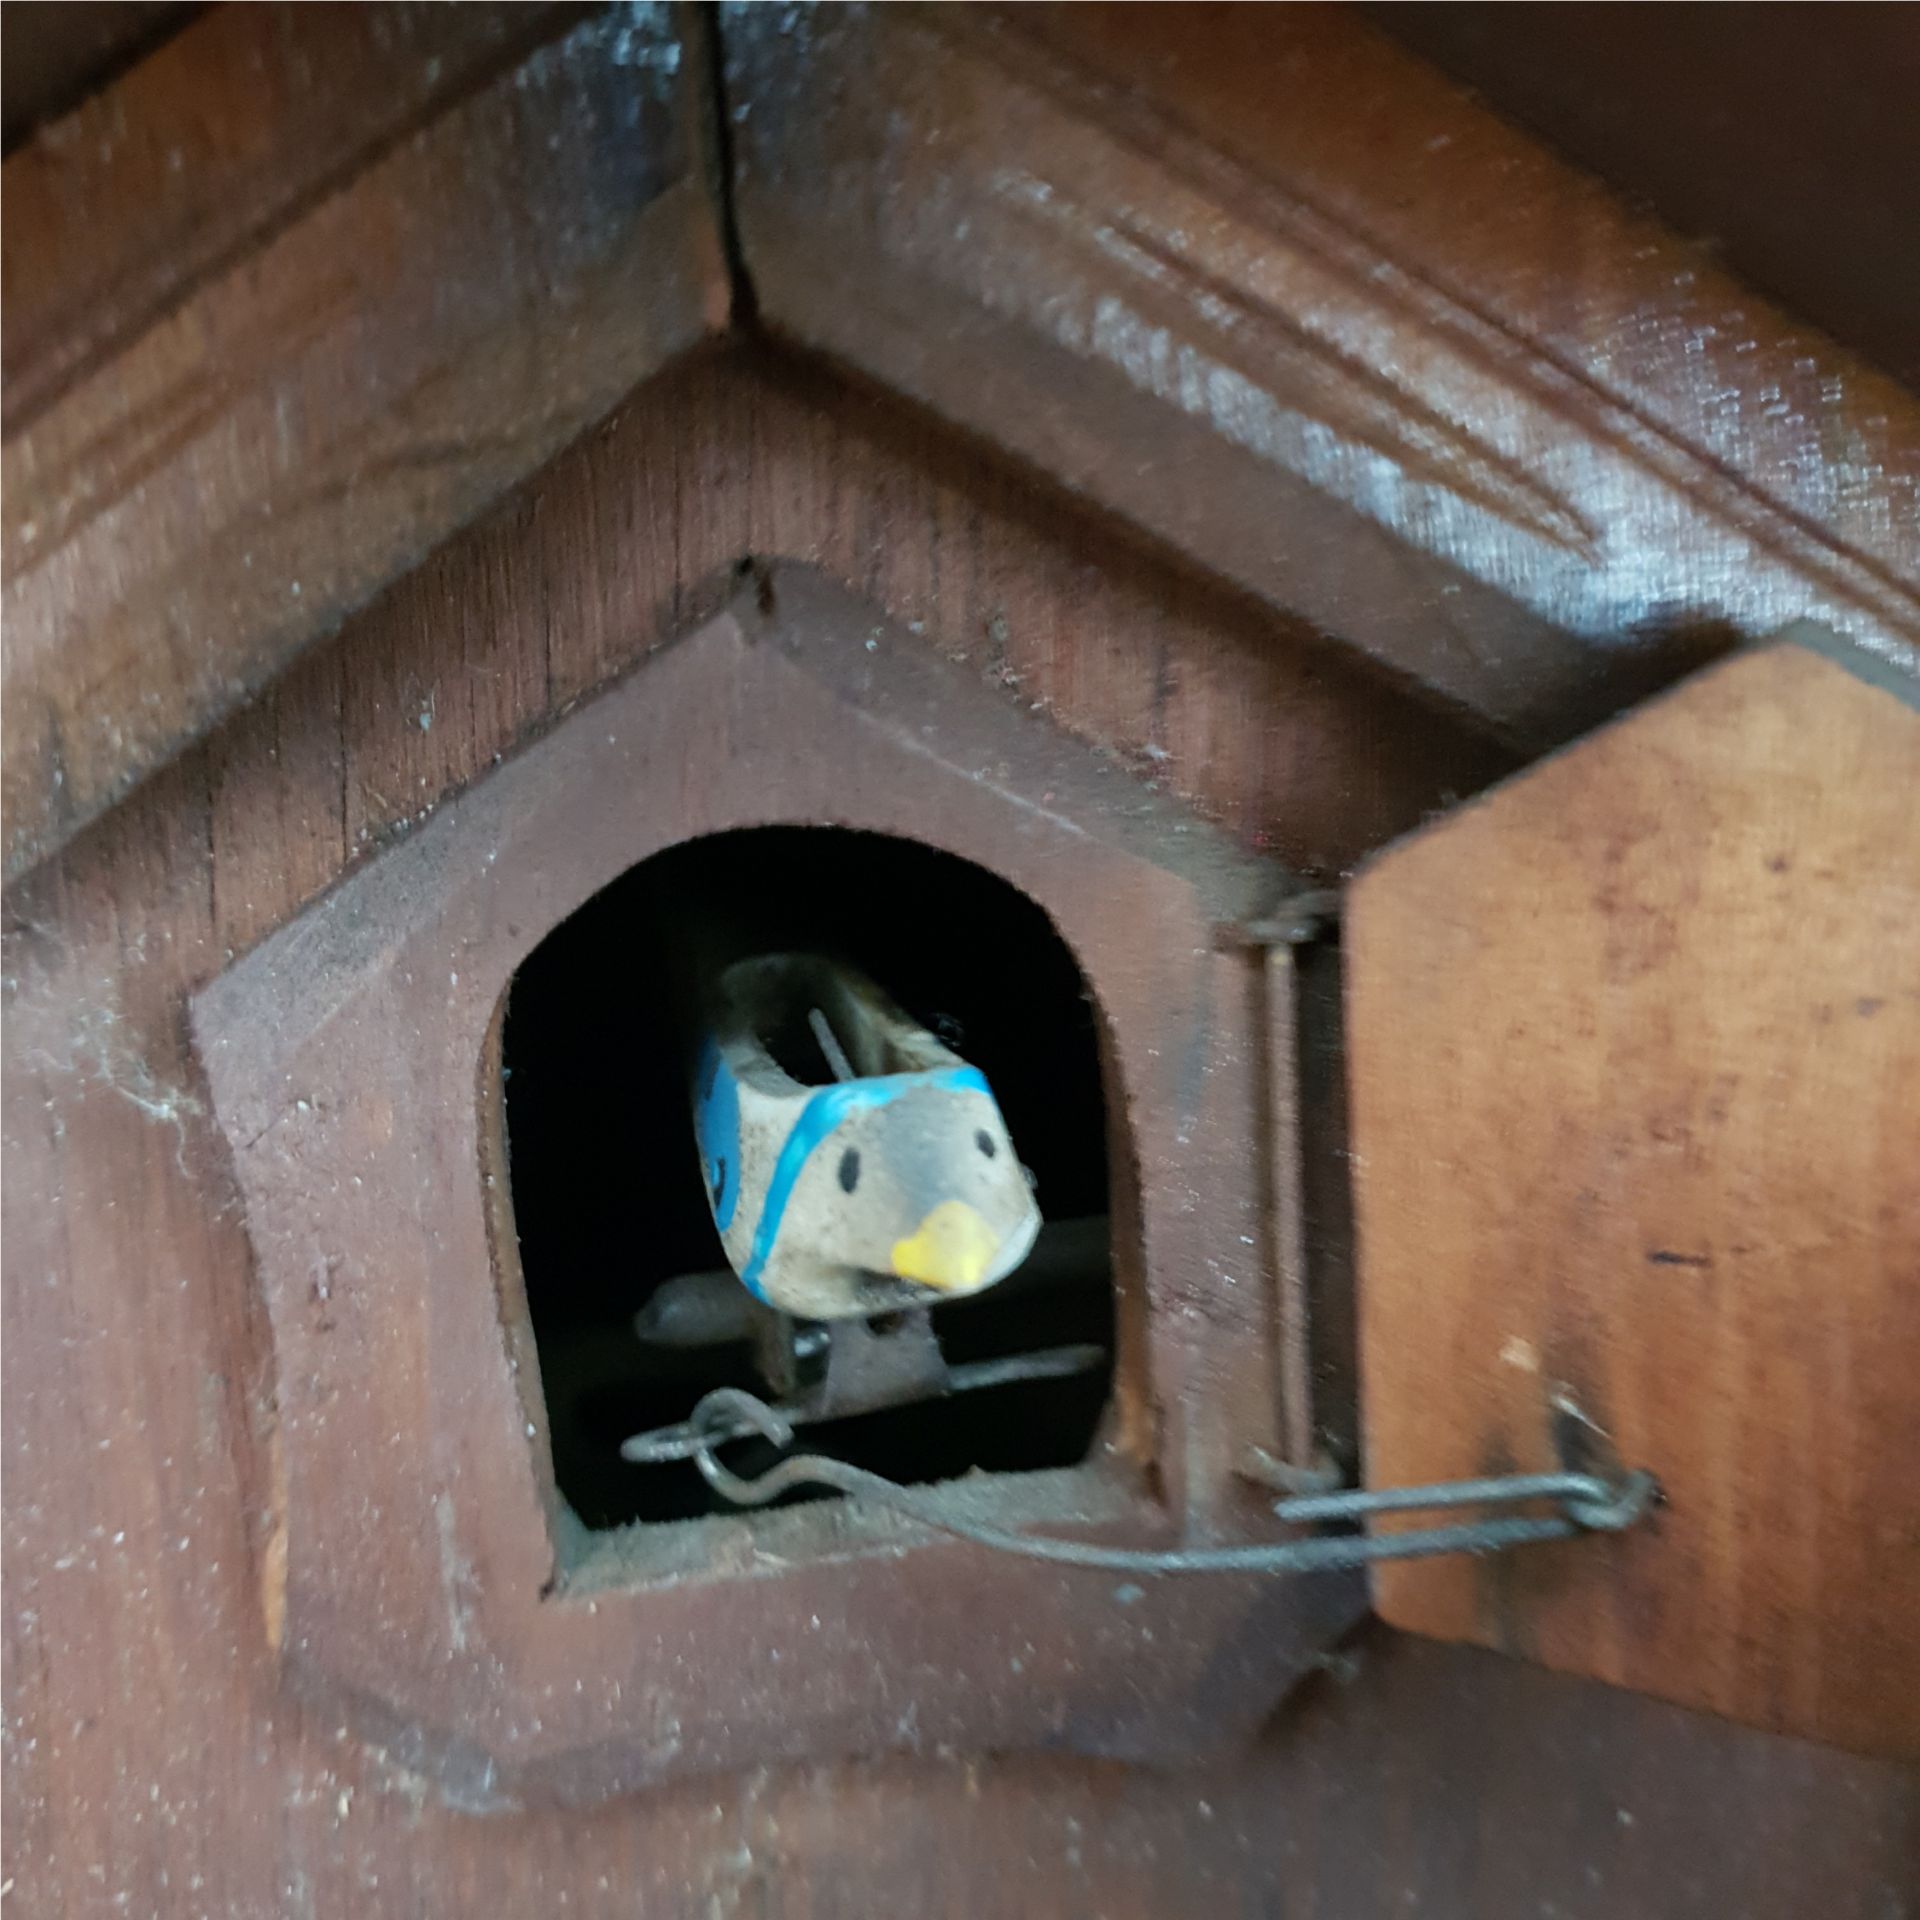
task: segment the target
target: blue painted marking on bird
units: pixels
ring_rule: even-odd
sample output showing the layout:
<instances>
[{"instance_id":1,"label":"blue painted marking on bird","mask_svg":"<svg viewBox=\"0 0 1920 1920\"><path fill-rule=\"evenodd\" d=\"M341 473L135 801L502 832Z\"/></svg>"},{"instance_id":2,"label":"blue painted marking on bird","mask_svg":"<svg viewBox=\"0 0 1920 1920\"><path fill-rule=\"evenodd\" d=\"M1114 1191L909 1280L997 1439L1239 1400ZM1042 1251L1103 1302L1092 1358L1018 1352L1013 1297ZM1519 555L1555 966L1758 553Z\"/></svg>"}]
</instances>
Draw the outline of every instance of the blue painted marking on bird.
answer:
<instances>
[{"instance_id":1,"label":"blue painted marking on bird","mask_svg":"<svg viewBox=\"0 0 1920 1920\"><path fill-rule=\"evenodd\" d=\"M813 1151L853 1113L882 1107L918 1088L937 1088L974 1091L992 1097L985 1077L976 1067L964 1066L860 1079L821 1088L811 1096L782 1145L768 1188L749 1259L739 1276L757 1298L766 1299L758 1280L773 1250L792 1190ZM723 1064L720 1078L729 1078Z\"/></svg>"},{"instance_id":2,"label":"blue painted marking on bird","mask_svg":"<svg viewBox=\"0 0 1920 1920\"><path fill-rule=\"evenodd\" d=\"M739 1201L741 1180L740 1105L737 1081L715 1038L708 1037L696 1068L697 1105L696 1136L716 1228L723 1234L731 1224Z\"/></svg>"}]
</instances>

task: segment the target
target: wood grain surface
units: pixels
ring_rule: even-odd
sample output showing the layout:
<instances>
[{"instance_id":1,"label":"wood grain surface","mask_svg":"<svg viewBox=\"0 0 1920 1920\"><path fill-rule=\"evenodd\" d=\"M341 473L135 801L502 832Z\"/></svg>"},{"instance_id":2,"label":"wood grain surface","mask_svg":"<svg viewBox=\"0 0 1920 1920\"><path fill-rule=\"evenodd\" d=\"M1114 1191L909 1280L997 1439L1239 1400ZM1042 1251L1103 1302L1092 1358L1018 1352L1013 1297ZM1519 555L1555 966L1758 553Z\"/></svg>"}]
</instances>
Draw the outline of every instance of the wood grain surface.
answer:
<instances>
[{"instance_id":1,"label":"wood grain surface","mask_svg":"<svg viewBox=\"0 0 1920 1920\"><path fill-rule=\"evenodd\" d=\"M7 1902L21 1915L650 1914L870 1915L877 1912L1369 1916L1400 1907L1475 1916L1891 1916L1920 1901L1920 1788L1912 1774L1481 1655L1373 1634L1241 1762L1183 1775L1041 1758L756 1772L677 1787L586 1814L478 1820L444 1810L420 1779L284 1695L261 1628L261 1591L275 1571L273 1411L259 1291L185 1030L185 996L512 742L691 619L710 569L753 549L810 558L1112 755L1301 866L1332 871L1507 768L1501 754L1380 688L1306 633L1126 545L1026 482L956 454L940 428L787 371L703 358L676 372L305 658L274 689L10 891L7 957L4 1401Z\"/></svg>"},{"instance_id":2,"label":"wood grain surface","mask_svg":"<svg viewBox=\"0 0 1920 1920\"><path fill-rule=\"evenodd\" d=\"M1920 1751L1920 898L1920 709L1911 688L1850 658L1787 642L1716 667L1381 856L1356 881L1346 925L1365 1431L1370 1480L1389 1485L1556 1464L1570 1446L1657 1473L1666 1505L1633 1533L1496 1560L1381 1567L1379 1609L1397 1625L1490 1646L1771 1727L1888 1754Z\"/></svg>"},{"instance_id":3,"label":"wood grain surface","mask_svg":"<svg viewBox=\"0 0 1920 1920\"><path fill-rule=\"evenodd\" d=\"M1148 85L1173 128L1240 161L1260 183L1289 192L1396 269L1528 348L1511 362L1484 336L1480 348L1564 407L1559 433L1595 426L1598 455L1614 444L1656 462L1663 443L1681 488L1705 486L1717 520L1749 493L1777 513L1745 523L1786 562L1805 550L1856 561L1855 592L1874 571L1895 578L1910 601L1920 585L1915 504L1920 488L1920 418L1913 393L1776 309L1696 241L1668 229L1609 185L1477 103L1461 88L1341 7L1256 8L1214 4L1182 13L1120 3L1021 9L1019 20L1112 85ZM1668 539L1654 538L1643 552L1672 565ZM1272 111L1274 86L1285 86L1288 111ZM1709 476L1738 483L1720 493Z\"/></svg>"},{"instance_id":4,"label":"wood grain surface","mask_svg":"<svg viewBox=\"0 0 1920 1920\"><path fill-rule=\"evenodd\" d=\"M1561 740L1729 643L1811 615L1912 669L1920 642L1920 407L1890 379L1781 317L1678 241L1482 109L1341 8L894 8L784 16L751 5L722 10L742 246L763 321L1018 453L1271 605L1295 612L1532 748Z\"/></svg>"},{"instance_id":5,"label":"wood grain surface","mask_svg":"<svg viewBox=\"0 0 1920 1920\"><path fill-rule=\"evenodd\" d=\"M7 439L21 433L52 400L219 270L408 134L569 25L566 11L545 4L508 9L483 2L459 9L403 4L375 8L262 5L207 10L105 92L94 95L7 162L4 173L5 226L0 247L7 325L0 355L0 397Z\"/></svg>"},{"instance_id":6,"label":"wood grain surface","mask_svg":"<svg viewBox=\"0 0 1920 1920\"><path fill-rule=\"evenodd\" d=\"M1340 9L1236 8L1200 15L1102 7L798 13L749 8L723 21L744 262L765 319L1011 448L1268 604L1340 638L1530 747L1557 740L1736 639L1810 613L1903 660L1920 634L1920 441L1912 397L1782 317ZM694 146L720 151L705 36L660 13L478 7L216 8L6 164L6 870L17 873L271 678L302 647L728 310Z\"/></svg>"},{"instance_id":7,"label":"wood grain surface","mask_svg":"<svg viewBox=\"0 0 1920 1920\"><path fill-rule=\"evenodd\" d=\"M4 445L4 773L6 871L18 873L281 669L296 653L726 316L718 240L683 107L694 80L670 15L596 14L528 52L527 43L566 19L546 10L222 9L5 164L9 383L29 420ZM153 188L177 157L182 185Z\"/></svg>"},{"instance_id":8,"label":"wood grain surface","mask_svg":"<svg viewBox=\"0 0 1920 1920\"><path fill-rule=\"evenodd\" d=\"M196 9L190 0L104 0L89 6L53 6L0 0L0 139L9 153L42 122L69 112L90 91L102 85L188 21Z\"/></svg>"},{"instance_id":9,"label":"wood grain surface","mask_svg":"<svg viewBox=\"0 0 1920 1920\"><path fill-rule=\"evenodd\" d=\"M1920 124L1910 107L1920 92L1920 38L1900 11L1863 3L1826 8L1816 24L1804 6L1733 10L1698 6L1621 9L1591 1L1524 12L1476 0L1405 0L1365 9L1389 33L1473 89L1477 97L1634 199L1648 203L1675 233L1697 239L1704 255L1872 358L1911 388L1920 388L1920 253L1909 241L1920 222Z\"/></svg>"}]
</instances>

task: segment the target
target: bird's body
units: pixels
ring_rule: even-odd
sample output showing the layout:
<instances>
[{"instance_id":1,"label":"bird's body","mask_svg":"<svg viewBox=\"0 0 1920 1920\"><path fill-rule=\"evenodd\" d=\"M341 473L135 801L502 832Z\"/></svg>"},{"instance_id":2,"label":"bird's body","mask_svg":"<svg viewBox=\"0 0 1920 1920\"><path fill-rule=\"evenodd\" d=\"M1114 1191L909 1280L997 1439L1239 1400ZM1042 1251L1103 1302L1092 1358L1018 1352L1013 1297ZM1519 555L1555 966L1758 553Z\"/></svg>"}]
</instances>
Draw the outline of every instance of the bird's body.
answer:
<instances>
[{"instance_id":1,"label":"bird's body","mask_svg":"<svg viewBox=\"0 0 1920 1920\"><path fill-rule=\"evenodd\" d=\"M897 1008L872 982L848 967L811 955L773 953L721 969L709 995L693 1082L696 1131L709 1200L728 1260L749 1292L799 1319L834 1320L878 1314L983 1291L1017 1267L1031 1248L1041 1216L986 1078Z\"/></svg>"}]
</instances>

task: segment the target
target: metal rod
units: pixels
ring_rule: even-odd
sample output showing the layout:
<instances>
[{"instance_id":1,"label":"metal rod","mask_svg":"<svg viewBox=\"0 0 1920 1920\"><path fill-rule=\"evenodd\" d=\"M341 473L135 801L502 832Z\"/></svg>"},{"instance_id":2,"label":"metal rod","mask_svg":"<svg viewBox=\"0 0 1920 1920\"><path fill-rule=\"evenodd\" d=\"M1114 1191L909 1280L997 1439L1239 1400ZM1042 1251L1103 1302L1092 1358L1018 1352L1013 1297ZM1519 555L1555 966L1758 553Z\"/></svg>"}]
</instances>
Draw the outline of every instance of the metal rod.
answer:
<instances>
[{"instance_id":1,"label":"metal rod","mask_svg":"<svg viewBox=\"0 0 1920 1920\"><path fill-rule=\"evenodd\" d=\"M1307 1468L1313 1459L1314 1435L1310 1315L1299 1116L1298 997L1294 951L1285 944L1273 944L1263 950L1259 989L1266 1059L1267 1223L1277 1338L1275 1344L1278 1427L1285 1460L1294 1467Z\"/></svg>"},{"instance_id":2,"label":"metal rod","mask_svg":"<svg viewBox=\"0 0 1920 1920\"><path fill-rule=\"evenodd\" d=\"M1506 1475L1399 1488L1350 1489L1288 1497L1275 1505L1274 1514L1291 1524L1361 1519L1379 1514L1473 1505L1504 1506L1545 1499L1606 1505L1616 1499L1619 1490L1598 1476L1569 1472Z\"/></svg>"},{"instance_id":3,"label":"metal rod","mask_svg":"<svg viewBox=\"0 0 1920 1920\"><path fill-rule=\"evenodd\" d=\"M1421 1505L1510 1504L1523 1499L1554 1498L1564 1504L1551 1515L1509 1515L1397 1533L1326 1536L1224 1548L1166 1549L1125 1548L1013 1533L963 1520L946 1511L938 1496L819 1454L790 1455L751 1480L734 1474L715 1451L744 1425L775 1446L791 1445L794 1428L779 1412L742 1390L723 1388L706 1395L688 1425L706 1437L692 1457L712 1490L738 1506L761 1506L799 1487L818 1486L864 1499L940 1531L1001 1551L1054 1563L1134 1574L1209 1573L1290 1574L1350 1568L1382 1561L1457 1553L1484 1554L1529 1544L1568 1539L1596 1528L1619 1531L1643 1515L1657 1491L1649 1474L1630 1474L1617 1487L1590 1474L1529 1475L1281 1501L1274 1510L1283 1518L1354 1518L1358 1513L1411 1510Z\"/></svg>"},{"instance_id":4,"label":"metal rod","mask_svg":"<svg viewBox=\"0 0 1920 1920\"><path fill-rule=\"evenodd\" d=\"M837 1081L844 1083L855 1078L854 1070L835 1033L824 1011L816 1007L809 1010L808 1019L810 1027Z\"/></svg>"},{"instance_id":5,"label":"metal rod","mask_svg":"<svg viewBox=\"0 0 1920 1920\"><path fill-rule=\"evenodd\" d=\"M940 1392L924 1400L890 1404L931 1405L949 1396L1015 1384L1076 1377L1104 1365L1108 1350L1096 1344L1083 1343L961 1364L948 1369ZM623 1461L648 1466L698 1458L703 1449L728 1444L765 1430L758 1419L740 1411L712 1413L703 1421L700 1412L714 1396L708 1395L687 1421L629 1436L619 1448ZM889 1405L861 1409L814 1405L797 1401L763 1409L787 1425L790 1443L791 1428L820 1421L856 1417L862 1411L892 1410Z\"/></svg>"}]
</instances>

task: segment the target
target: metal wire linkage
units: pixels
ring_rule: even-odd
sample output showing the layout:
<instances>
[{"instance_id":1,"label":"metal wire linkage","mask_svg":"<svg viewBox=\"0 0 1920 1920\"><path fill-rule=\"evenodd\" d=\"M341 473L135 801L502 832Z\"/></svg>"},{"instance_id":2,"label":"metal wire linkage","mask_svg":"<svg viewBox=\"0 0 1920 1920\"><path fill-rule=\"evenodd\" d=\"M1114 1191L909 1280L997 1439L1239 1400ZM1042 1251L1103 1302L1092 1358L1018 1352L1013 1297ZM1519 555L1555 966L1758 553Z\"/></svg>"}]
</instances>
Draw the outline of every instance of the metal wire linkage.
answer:
<instances>
[{"instance_id":1,"label":"metal wire linkage","mask_svg":"<svg viewBox=\"0 0 1920 1920\"><path fill-rule=\"evenodd\" d=\"M1557 1504L1554 1514L1502 1516L1399 1533L1325 1536L1227 1548L1131 1549L1014 1533L957 1518L933 1495L821 1454L789 1454L752 1480L737 1476L718 1457L717 1448L749 1431L781 1449L793 1444L794 1429L777 1411L741 1389L720 1388L702 1397L687 1425L703 1437L691 1457L712 1490L738 1506L761 1506L801 1486L823 1487L872 1502L941 1531L999 1551L1054 1563L1129 1574L1214 1573L1292 1574L1351 1568L1380 1561L1459 1553L1482 1555L1528 1544L1627 1529L1647 1511L1658 1490L1652 1475L1636 1470L1615 1483L1594 1475L1574 1473L1516 1475L1407 1488L1314 1494L1281 1499L1272 1510L1286 1524L1361 1520L1377 1514L1473 1506L1503 1507L1546 1500Z\"/></svg>"},{"instance_id":2,"label":"metal wire linkage","mask_svg":"<svg viewBox=\"0 0 1920 1920\"><path fill-rule=\"evenodd\" d=\"M758 1414L705 1412L714 1394L705 1397L686 1421L633 1435L621 1444L620 1457L630 1464L651 1465L691 1460L732 1441L768 1434L765 1416L781 1423L789 1438L776 1444L790 1445L795 1427L817 1421L845 1417L852 1409L790 1401L779 1407L769 1406L741 1390L727 1389L760 1410ZM946 1370L944 1394L950 1396L1008 1385L1077 1377L1105 1363L1106 1348L1084 1343L991 1360L962 1363ZM891 1410L878 1405L866 1411Z\"/></svg>"}]
</instances>

